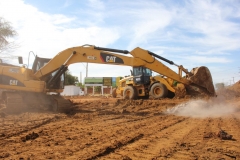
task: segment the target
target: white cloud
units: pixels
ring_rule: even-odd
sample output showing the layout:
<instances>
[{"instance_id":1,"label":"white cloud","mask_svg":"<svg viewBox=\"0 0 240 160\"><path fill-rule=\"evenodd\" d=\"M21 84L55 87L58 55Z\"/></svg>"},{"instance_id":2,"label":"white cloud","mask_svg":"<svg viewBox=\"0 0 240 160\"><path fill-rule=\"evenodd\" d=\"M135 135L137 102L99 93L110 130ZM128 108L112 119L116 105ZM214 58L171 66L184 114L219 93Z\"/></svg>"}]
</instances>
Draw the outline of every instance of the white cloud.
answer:
<instances>
[{"instance_id":1,"label":"white cloud","mask_svg":"<svg viewBox=\"0 0 240 160\"><path fill-rule=\"evenodd\" d=\"M158 30L162 30L166 27L168 26L171 21L171 13L168 11L162 8L155 9L157 8L149 8L147 9L142 9L140 13L137 13L136 19L137 17L138 21L133 25L132 29L134 33L134 36L131 41L130 46L131 47L133 47L140 43L148 40L150 35L152 34Z\"/></svg>"},{"instance_id":2,"label":"white cloud","mask_svg":"<svg viewBox=\"0 0 240 160\"><path fill-rule=\"evenodd\" d=\"M201 64L212 63L226 63L231 62L230 60L223 57L216 57L200 56L189 56L185 58L188 60L194 62L203 63Z\"/></svg>"},{"instance_id":3,"label":"white cloud","mask_svg":"<svg viewBox=\"0 0 240 160\"><path fill-rule=\"evenodd\" d=\"M12 23L14 27L17 31L19 35L17 41L21 46L16 52L21 54L26 57L28 55L24 55L31 50L35 52L40 56L45 57L52 57L62 50L70 47L82 45L88 43L102 46L106 46L112 43L118 39L119 35L115 28L101 27L95 26L91 27L80 27L72 28L71 23L74 23L75 18L69 17L59 14L50 14L44 13L32 6L24 4L23 0L14 1L16 0L10 0L8 1L1 1L0 10L0 15ZM13 8L10 10L7 8Z\"/></svg>"},{"instance_id":4,"label":"white cloud","mask_svg":"<svg viewBox=\"0 0 240 160\"><path fill-rule=\"evenodd\" d=\"M88 3L91 8L100 10L104 10L105 8L105 7L104 3L100 0L88 0L89 3Z\"/></svg>"},{"instance_id":5,"label":"white cloud","mask_svg":"<svg viewBox=\"0 0 240 160\"><path fill-rule=\"evenodd\" d=\"M72 0L65 0L64 4L63 4L62 8L66 8L70 6L72 4Z\"/></svg>"},{"instance_id":6,"label":"white cloud","mask_svg":"<svg viewBox=\"0 0 240 160\"><path fill-rule=\"evenodd\" d=\"M125 48L129 48L133 49L137 46L141 46L144 44L148 43L148 41L155 38L156 37L156 33L163 35L164 35L163 30L167 27L168 27L171 22L172 18L172 13L160 3L157 3L153 1L139 1L137 2L133 1L129 2L125 1L123 1L116 4L120 8L114 8L114 10L110 11L108 11L110 17L114 17L116 15L117 20L123 35L124 33L125 37L127 37L129 42L127 47Z\"/></svg>"},{"instance_id":7,"label":"white cloud","mask_svg":"<svg viewBox=\"0 0 240 160\"><path fill-rule=\"evenodd\" d=\"M239 37L240 35L239 27L239 23L234 22L229 20L229 17L233 17L233 15L240 13L239 9L237 13L233 8L234 3L226 3L223 1L218 2L208 1L196 0L192 1L187 1L185 8L178 8L174 21L176 23L174 24L180 26L178 27L185 30L186 32L185 36L189 36L182 38L187 40L187 42L191 41L192 42L199 45L199 46L207 48L212 50L213 48L217 51L213 54L217 54L219 50L220 55L224 51L234 50L236 49L240 49L239 45L240 41ZM191 34L196 34L201 36L195 36Z\"/></svg>"},{"instance_id":8,"label":"white cloud","mask_svg":"<svg viewBox=\"0 0 240 160\"><path fill-rule=\"evenodd\" d=\"M44 13L40 11L36 8L32 6L24 4L23 0L14 1L16 0L11 0L7 1L0 1L0 15L12 23L12 24L18 33L17 42L20 46L20 47L14 54L18 56L21 55L24 59L24 63L27 64L28 54L31 50L40 57L51 58L58 54L61 51L71 47L84 45L85 44L91 44L101 46L107 46L117 40L119 37L118 31L114 28L102 27L97 26L81 27L72 28L71 23L75 22L76 18L68 17L64 15L58 14L50 14ZM79 71L82 70L79 65L70 65L69 68L73 75L79 76ZM95 74L101 77L101 71L103 72L105 71L95 67L93 71L91 67L88 73L95 73L98 69L100 74ZM33 62L33 58L31 55L30 60L30 67ZM17 64L17 60L13 60L12 64L13 63ZM12 7L12 10L7 9Z\"/></svg>"},{"instance_id":9,"label":"white cloud","mask_svg":"<svg viewBox=\"0 0 240 160\"><path fill-rule=\"evenodd\" d=\"M76 21L76 18L70 18L63 15L57 14L55 15L53 15L50 20L54 21L53 22L53 24L58 25L67 23L74 22L75 19Z\"/></svg>"}]
</instances>

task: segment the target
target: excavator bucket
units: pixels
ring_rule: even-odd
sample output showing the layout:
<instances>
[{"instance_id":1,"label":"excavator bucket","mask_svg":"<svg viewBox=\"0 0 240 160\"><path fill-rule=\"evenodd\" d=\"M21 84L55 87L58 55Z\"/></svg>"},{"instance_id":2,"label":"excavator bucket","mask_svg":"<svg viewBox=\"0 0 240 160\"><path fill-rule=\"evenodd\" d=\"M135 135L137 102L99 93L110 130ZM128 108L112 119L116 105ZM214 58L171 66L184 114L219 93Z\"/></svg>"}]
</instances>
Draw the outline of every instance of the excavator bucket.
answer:
<instances>
[{"instance_id":1,"label":"excavator bucket","mask_svg":"<svg viewBox=\"0 0 240 160\"><path fill-rule=\"evenodd\" d=\"M195 86L195 88L198 88L198 92L203 93L203 92L208 95L212 96L216 96L216 95L213 83L211 74L208 68L204 66L200 66L202 67L193 68L191 71L191 75L192 74L189 78L191 80L192 84L192 86Z\"/></svg>"}]
</instances>

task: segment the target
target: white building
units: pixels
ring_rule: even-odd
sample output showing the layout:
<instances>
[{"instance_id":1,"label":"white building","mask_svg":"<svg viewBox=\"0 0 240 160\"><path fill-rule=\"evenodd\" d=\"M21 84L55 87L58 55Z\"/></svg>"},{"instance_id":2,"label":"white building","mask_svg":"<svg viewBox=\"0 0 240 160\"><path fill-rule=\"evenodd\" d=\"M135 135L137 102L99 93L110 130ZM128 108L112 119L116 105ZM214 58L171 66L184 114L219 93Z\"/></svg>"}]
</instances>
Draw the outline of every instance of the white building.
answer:
<instances>
[{"instance_id":1,"label":"white building","mask_svg":"<svg viewBox=\"0 0 240 160\"><path fill-rule=\"evenodd\" d=\"M71 96L84 95L84 91L82 91L80 87L72 85L66 85L68 86L64 86L64 89L62 93L60 94L63 96Z\"/></svg>"}]
</instances>

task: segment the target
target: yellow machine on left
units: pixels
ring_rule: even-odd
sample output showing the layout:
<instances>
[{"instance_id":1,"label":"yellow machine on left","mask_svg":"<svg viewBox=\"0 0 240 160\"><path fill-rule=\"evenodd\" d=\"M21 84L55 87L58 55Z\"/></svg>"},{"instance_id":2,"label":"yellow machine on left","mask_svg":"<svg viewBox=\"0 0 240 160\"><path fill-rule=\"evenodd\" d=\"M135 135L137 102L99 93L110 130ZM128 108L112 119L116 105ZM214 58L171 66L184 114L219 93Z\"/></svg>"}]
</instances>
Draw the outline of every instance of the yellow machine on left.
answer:
<instances>
[{"instance_id":1,"label":"yellow machine on left","mask_svg":"<svg viewBox=\"0 0 240 160\"><path fill-rule=\"evenodd\" d=\"M58 95L63 91L64 87L64 74L61 74L55 81L54 85L48 89L46 81L52 78L56 72L40 77L42 78L34 76L34 73L41 68L52 59L42 58L36 56L33 65L31 69L26 68L24 64L22 67L16 66L9 64L4 63L0 63L0 100L1 102L0 107L0 111L3 110L10 113L16 113L27 110L32 109L38 109L40 108L46 110L51 110L56 111L67 112L71 104L72 103L68 100ZM47 93L51 92L56 93L51 95ZM22 60L20 56L20 64Z\"/></svg>"}]
</instances>

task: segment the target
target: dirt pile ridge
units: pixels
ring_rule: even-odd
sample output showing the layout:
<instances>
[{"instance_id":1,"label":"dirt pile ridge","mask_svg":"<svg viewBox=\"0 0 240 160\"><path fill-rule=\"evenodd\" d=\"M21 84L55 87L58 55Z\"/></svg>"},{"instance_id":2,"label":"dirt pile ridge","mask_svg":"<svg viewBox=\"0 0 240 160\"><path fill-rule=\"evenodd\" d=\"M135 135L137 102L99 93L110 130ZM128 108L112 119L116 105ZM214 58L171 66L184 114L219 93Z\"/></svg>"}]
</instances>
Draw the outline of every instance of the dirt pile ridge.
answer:
<instances>
[{"instance_id":1,"label":"dirt pile ridge","mask_svg":"<svg viewBox=\"0 0 240 160\"><path fill-rule=\"evenodd\" d=\"M237 82L228 88L231 90L238 92L240 92L240 81Z\"/></svg>"},{"instance_id":2,"label":"dirt pile ridge","mask_svg":"<svg viewBox=\"0 0 240 160\"><path fill-rule=\"evenodd\" d=\"M225 99L230 99L238 97L240 97L240 81L237 82L231 86L228 86L224 88L217 90L217 95L223 97L227 98Z\"/></svg>"}]
</instances>

